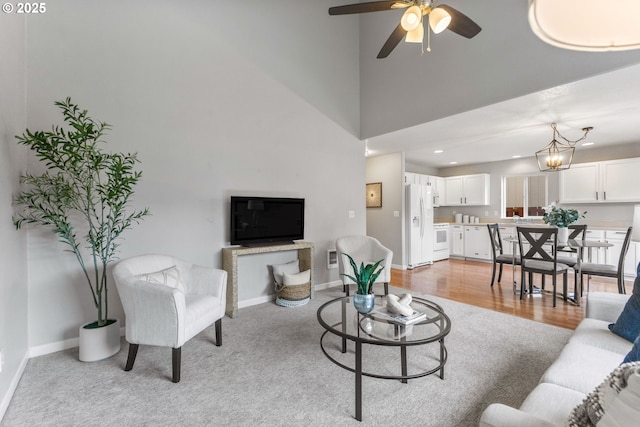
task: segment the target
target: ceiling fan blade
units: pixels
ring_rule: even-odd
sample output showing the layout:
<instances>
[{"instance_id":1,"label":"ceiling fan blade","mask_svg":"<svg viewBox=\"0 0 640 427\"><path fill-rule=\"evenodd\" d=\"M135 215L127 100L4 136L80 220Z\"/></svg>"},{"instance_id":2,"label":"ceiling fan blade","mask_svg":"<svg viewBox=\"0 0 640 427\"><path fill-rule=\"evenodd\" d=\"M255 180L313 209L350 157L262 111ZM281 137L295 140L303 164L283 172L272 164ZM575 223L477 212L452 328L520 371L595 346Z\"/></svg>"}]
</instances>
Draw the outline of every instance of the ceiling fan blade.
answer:
<instances>
[{"instance_id":1,"label":"ceiling fan blade","mask_svg":"<svg viewBox=\"0 0 640 427\"><path fill-rule=\"evenodd\" d=\"M409 6L409 3L405 6L402 1L396 0L390 1L379 1L338 6L329 8L329 15L338 15L362 13L389 10Z\"/></svg>"},{"instance_id":2,"label":"ceiling fan blade","mask_svg":"<svg viewBox=\"0 0 640 427\"><path fill-rule=\"evenodd\" d=\"M481 31L481 27L468 17L461 12L447 5L441 5L436 8L442 8L451 15L452 19L447 29L448 29L462 36L470 39L477 35Z\"/></svg>"},{"instance_id":3,"label":"ceiling fan blade","mask_svg":"<svg viewBox=\"0 0 640 427\"><path fill-rule=\"evenodd\" d=\"M392 33L387 40L381 49L377 57L379 59L387 57L400 42L403 39L407 32L402 26L403 25L399 24Z\"/></svg>"}]
</instances>

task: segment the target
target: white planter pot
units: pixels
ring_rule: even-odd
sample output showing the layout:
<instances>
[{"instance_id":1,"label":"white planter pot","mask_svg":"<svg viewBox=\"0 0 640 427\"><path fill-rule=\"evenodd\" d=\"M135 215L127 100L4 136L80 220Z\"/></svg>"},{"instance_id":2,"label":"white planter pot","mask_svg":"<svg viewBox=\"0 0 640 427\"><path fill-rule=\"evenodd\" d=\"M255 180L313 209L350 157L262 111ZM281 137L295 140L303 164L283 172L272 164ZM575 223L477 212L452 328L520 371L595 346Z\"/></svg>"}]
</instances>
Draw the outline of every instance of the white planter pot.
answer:
<instances>
[{"instance_id":1,"label":"white planter pot","mask_svg":"<svg viewBox=\"0 0 640 427\"><path fill-rule=\"evenodd\" d=\"M557 239L559 243L567 243L569 234L569 231L567 227L558 227L558 232Z\"/></svg>"},{"instance_id":2,"label":"white planter pot","mask_svg":"<svg viewBox=\"0 0 640 427\"><path fill-rule=\"evenodd\" d=\"M87 326L95 323L95 321L82 325L79 329L79 360L84 362L99 361L111 357L120 351L120 324L119 319L109 319L109 321L114 320L114 322L105 326L97 328L87 328Z\"/></svg>"}]
</instances>

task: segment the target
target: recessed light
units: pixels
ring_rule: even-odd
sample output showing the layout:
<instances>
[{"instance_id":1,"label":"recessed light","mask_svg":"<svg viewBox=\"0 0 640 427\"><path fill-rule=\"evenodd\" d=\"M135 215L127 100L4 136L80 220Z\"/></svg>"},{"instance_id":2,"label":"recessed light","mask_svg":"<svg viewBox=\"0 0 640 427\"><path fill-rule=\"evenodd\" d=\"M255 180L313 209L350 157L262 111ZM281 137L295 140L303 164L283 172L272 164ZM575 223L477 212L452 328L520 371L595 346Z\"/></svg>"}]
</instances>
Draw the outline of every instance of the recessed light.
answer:
<instances>
[{"instance_id":1,"label":"recessed light","mask_svg":"<svg viewBox=\"0 0 640 427\"><path fill-rule=\"evenodd\" d=\"M513 155L512 158L517 159L515 158L520 158L523 156L519 155Z\"/></svg>"},{"instance_id":2,"label":"recessed light","mask_svg":"<svg viewBox=\"0 0 640 427\"><path fill-rule=\"evenodd\" d=\"M449 162L449 164L454 165L458 163L457 161L453 161Z\"/></svg>"},{"instance_id":3,"label":"recessed light","mask_svg":"<svg viewBox=\"0 0 640 427\"><path fill-rule=\"evenodd\" d=\"M434 153L437 154L443 153L443 150L435 150Z\"/></svg>"},{"instance_id":4,"label":"recessed light","mask_svg":"<svg viewBox=\"0 0 640 427\"><path fill-rule=\"evenodd\" d=\"M586 142L581 145L583 146L588 146L593 145L596 143L592 142Z\"/></svg>"}]
</instances>

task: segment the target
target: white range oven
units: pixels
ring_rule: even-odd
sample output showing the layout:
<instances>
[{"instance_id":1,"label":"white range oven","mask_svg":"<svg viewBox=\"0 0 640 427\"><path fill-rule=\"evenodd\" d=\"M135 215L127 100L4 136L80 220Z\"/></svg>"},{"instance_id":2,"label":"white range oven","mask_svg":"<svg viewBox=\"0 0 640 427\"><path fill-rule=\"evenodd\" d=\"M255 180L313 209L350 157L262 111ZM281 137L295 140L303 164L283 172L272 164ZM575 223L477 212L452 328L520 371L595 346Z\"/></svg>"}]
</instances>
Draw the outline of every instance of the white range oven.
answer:
<instances>
[{"instance_id":1,"label":"white range oven","mask_svg":"<svg viewBox=\"0 0 640 427\"><path fill-rule=\"evenodd\" d=\"M449 258L449 223L436 223L433 225L434 229L433 237L434 235L433 252L433 261L443 260Z\"/></svg>"}]
</instances>

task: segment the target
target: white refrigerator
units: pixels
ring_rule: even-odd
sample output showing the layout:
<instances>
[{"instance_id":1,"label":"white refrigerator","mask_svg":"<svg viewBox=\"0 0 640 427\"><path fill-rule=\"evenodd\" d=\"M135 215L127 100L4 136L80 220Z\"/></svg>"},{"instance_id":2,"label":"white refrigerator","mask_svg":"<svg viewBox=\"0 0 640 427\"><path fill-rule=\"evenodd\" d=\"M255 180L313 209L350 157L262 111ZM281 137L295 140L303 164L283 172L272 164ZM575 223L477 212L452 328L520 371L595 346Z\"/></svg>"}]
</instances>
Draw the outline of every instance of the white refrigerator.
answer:
<instances>
[{"instance_id":1,"label":"white refrigerator","mask_svg":"<svg viewBox=\"0 0 640 427\"><path fill-rule=\"evenodd\" d=\"M421 265L433 263L433 242L434 238L433 221L434 213L433 206L432 189L430 185L410 184L406 186L406 201L407 225L406 230L407 236L408 262L408 267L413 268Z\"/></svg>"}]
</instances>

